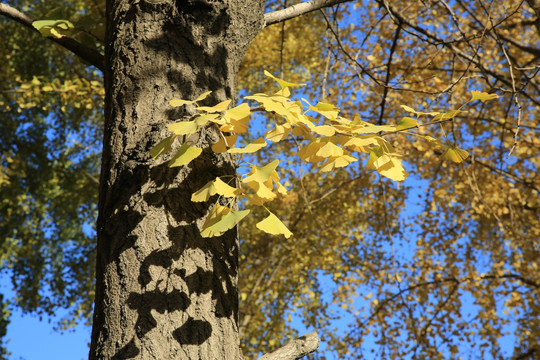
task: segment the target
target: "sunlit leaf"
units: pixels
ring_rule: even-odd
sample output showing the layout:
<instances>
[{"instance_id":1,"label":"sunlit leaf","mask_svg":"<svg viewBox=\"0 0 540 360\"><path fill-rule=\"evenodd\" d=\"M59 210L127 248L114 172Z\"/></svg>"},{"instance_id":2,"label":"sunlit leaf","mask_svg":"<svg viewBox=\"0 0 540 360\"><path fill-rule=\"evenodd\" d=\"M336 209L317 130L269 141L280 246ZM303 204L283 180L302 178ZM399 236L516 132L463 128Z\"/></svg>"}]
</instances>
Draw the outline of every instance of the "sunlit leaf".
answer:
<instances>
[{"instance_id":1,"label":"sunlit leaf","mask_svg":"<svg viewBox=\"0 0 540 360\"><path fill-rule=\"evenodd\" d=\"M277 159L262 167L258 167L254 166L248 176L241 181L245 183L248 183L252 181L261 182L267 181L275 170L279 164L279 160Z\"/></svg>"},{"instance_id":2,"label":"sunlit leaf","mask_svg":"<svg viewBox=\"0 0 540 360\"><path fill-rule=\"evenodd\" d=\"M170 167L174 167L186 165L199 156L202 152L202 148L192 147L185 143L184 143L177 152L174 157L170 160L169 165Z\"/></svg>"},{"instance_id":3,"label":"sunlit leaf","mask_svg":"<svg viewBox=\"0 0 540 360\"><path fill-rule=\"evenodd\" d=\"M266 218L256 224L257 228L267 233L275 235L284 235L287 239L293 234L283 223L278 217L271 213Z\"/></svg>"},{"instance_id":4,"label":"sunlit leaf","mask_svg":"<svg viewBox=\"0 0 540 360\"><path fill-rule=\"evenodd\" d=\"M274 76L270 73L268 71L264 70L264 75L271 78L277 82L281 88L282 89L288 87L300 87L306 85L304 84L298 84L289 82L278 78Z\"/></svg>"},{"instance_id":5,"label":"sunlit leaf","mask_svg":"<svg viewBox=\"0 0 540 360\"><path fill-rule=\"evenodd\" d=\"M444 160L448 160L452 161L456 163L460 163L464 161L469 156L468 152L462 149L458 148L454 146L447 146L445 152L440 157Z\"/></svg>"},{"instance_id":6,"label":"sunlit leaf","mask_svg":"<svg viewBox=\"0 0 540 360\"><path fill-rule=\"evenodd\" d=\"M216 143L211 146L212 150L216 153L222 153L227 151L230 147L234 146L235 143L238 137L238 135L237 134L226 136L223 137L222 133L221 136L220 140Z\"/></svg>"},{"instance_id":7,"label":"sunlit leaf","mask_svg":"<svg viewBox=\"0 0 540 360\"><path fill-rule=\"evenodd\" d=\"M471 101L478 100L482 101L482 102L498 98L500 97L496 94L491 94L484 92L477 91L475 90L471 90L471 97L472 95Z\"/></svg>"},{"instance_id":8,"label":"sunlit leaf","mask_svg":"<svg viewBox=\"0 0 540 360\"><path fill-rule=\"evenodd\" d=\"M159 155L169 152L171 150L171 146L176 137L176 135L171 135L161 141L149 151L152 158L156 159Z\"/></svg>"},{"instance_id":9,"label":"sunlit leaf","mask_svg":"<svg viewBox=\"0 0 540 360\"><path fill-rule=\"evenodd\" d=\"M235 197L243 192L242 190L231 186L222 181L218 176L217 178L211 181L206 184L199 190L192 194L191 200L195 202L201 202L208 201L212 196L217 194L226 197Z\"/></svg>"},{"instance_id":10,"label":"sunlit leaf","mask_svg":"<svg viewBox=\"0 0 540 360\"><path fill-rule=\"evenodd\" d=\"M198 131L198 126L196 122L194 121L184 121L168 125L168 129L173 132L177 135L189 135L194 133Z\"/></svg>"},{"instance_id":11,"label":"sunlit leaf","mask_svg":"<svg viewBox=\"0 0 540 360\"><path fill-rule=\"evenodd\" d=\"M227 152L232 153L252 153L257 151L266 146L267 144L264 138L259 138L254 141L243 148L232 148L228 150L227 151Z\"/></svg>"},{"instance_id":12,"label":"sunlit leaf","mask_svg":"<svg viewBox=\"0 0 540 360\"><path fill-rule=\"evenodd\" d=\"M249 214L250 210L235 211L225 206L215 204L202 228L201 235L203 237L211 237L220 236L238 224L243 218Z\"/></svg>"},{"instance_id":13,"label":"sunlit leaf","mask_svg":"<svg viewBox=\"0 0 540 360\"><path fill-rule=\"evenodd\" d=\"M224 101L219 103L211 107L205 106L203 106L197 107L197 110L202 111L204 111L208 113L216 113L220 112L225 111L231 102L231 100L226 100Z\"/></svg>"},{"instance_id":14,"label":"sunlit leaf","mask_svg":"<svg viewBox=\"0 0 540 360\"><path fill-rule=\"evenodd\" d=\"M417 120L409 117L402 117L398 123L396 127L396 131L417 127Z\"/></svg>"}]
</instances>

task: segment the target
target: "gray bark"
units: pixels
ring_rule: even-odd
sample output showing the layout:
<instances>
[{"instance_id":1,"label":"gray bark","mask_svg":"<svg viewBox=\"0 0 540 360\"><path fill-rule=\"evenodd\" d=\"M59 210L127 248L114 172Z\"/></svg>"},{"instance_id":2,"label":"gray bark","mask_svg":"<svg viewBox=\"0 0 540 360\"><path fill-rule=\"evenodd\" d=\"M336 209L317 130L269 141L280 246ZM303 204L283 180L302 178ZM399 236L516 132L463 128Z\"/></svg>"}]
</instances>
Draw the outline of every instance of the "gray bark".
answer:
<instances>
[{"instance_id":1,"label":"gray bark","mask_svg":"<svg viewBox=\"0 0 540 360\"><path fill-rule=\"evenodd\" d=\"M235 174L235 165L230 157L214 155L207 147L218 138L211 128L188 141L205 149L200 157L186 167L169 169L166 159L152 160L148 151L167 135L166 125L188 114L189 110L169 107L168 101L174 98L193 99L208 89L213 92L206 106L235 97L236 76L240 61L250 41L263 26L263 0L192 1L177 0L155 1L109 0L107 4L107 45L105 58L106 116L100 190L96 297L90 359L240 359L238 324L237 267L238 242L235 229L218 238L205 239L200 237L200 230L211 204L191 203L190 194L215 177Z\"/></svg>"}]
</instances>

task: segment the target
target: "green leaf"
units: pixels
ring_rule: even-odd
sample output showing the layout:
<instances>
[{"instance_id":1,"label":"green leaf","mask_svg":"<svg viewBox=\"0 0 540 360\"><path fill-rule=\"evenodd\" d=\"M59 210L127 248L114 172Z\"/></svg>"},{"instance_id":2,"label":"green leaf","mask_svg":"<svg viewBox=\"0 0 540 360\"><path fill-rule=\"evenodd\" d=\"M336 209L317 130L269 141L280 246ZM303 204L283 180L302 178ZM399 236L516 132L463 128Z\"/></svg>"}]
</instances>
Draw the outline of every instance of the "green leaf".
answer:
<instances>
[{"instance_id":1,"label":"green leaf","mask_svg":"<svg viewBox=\"0 0 540 360\"><path fill-rule=\"evenodd\" d=\"M186 142L180 148L172 159L169 163L169 167L174 167L186 165L194 159L198 157L202 152L201 148L194 147L190 147Z\"/></svg>"},{"instance_id":2,"label":"green leaf","mask_svg":"<svg viewBox=\"0 0 540 360\"><path fill-rule=\"evenodd\" d=\"M61 19L63 20L39 20L32 22L32 26L38 30L44 37L51 37L60 38L63 36L71 36L71 30L74 29L74 25L70 21Z\"/></svg>"},{"instance_id":3,"label":"green leaf","mask_svg":"<svg viewBox=\"0 0 540 360\"><path fill-rule=\"evenodd\" d=\"M270 212L270 215L261 221L256 224L257 228L269 234L276 235L284 235L287 239L293 234L283 223L277 216Z\"/></svg>"}]
</instances>

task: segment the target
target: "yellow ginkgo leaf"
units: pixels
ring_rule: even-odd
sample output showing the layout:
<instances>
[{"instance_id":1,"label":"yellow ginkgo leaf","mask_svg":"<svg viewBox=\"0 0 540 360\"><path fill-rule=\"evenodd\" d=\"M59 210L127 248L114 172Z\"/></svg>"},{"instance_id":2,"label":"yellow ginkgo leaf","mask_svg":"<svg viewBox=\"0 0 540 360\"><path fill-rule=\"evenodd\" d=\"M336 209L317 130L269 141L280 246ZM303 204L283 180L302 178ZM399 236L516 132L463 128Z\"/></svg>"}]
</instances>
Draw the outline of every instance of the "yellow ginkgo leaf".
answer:
<instances>
[{"instance_id":1,"label":"yellow ginkgo leaf","mask_svg":"<svg viewBox=\"0 0 540 360\"><path fill-rule=\"evenodd\" d=\"M315 133L319 135L326 136L332 136L336 133L335 128L329 125L323 125L319 126L315 126L310 129Z\"/></svg>"},{"instance_id":2,"label":"yellow ginkgo leaf","mask_svg":"<svg viewBox=\"0 0 540 360\"><path fill-rule=\"evenodd\" d=\"M186 165L194 159L198 157L202 152L201 148L194 147L190 147L187 143L184 143L177 152L173 158L169 161L169 167L174 167Z\"/></svg>"},{"instance_id":3,"label":"yellow ginkgo leaf","mask_svg":"<svg viewBox=\"0 0 540 360\"><path fill-rule=\"evenodd\" d=\"M249 214L250 210L236 211L222 205L216 204L207 218L202 228L201 236L206 238L211 237L219 236L231 229L240 221Z\"/></svg>"},{"instance_id":4,"label":"yellow ginkgo leaf","mask_svg":"<svg viewBox=\"0 0 540 360\"><path fill-rule=\"evenodd\" d=\"M344 155L336 157L329 158L321 167L320 170L323 172L328 172L333 170L336 168L344 167L348 166L351 162L357 161L356 157L350 155L344 154Z\"/></svg>"},{"instance_id":5,"label":"yellow ginkgo leaf","mask_svg":"<svg viewBox=\"0 0 540 360\"><path fill-rule=\"evenodd\" d=\"M332 142L326 142L316 153L317 156L326 158L331 157L338 157L343 155L343 149Z\"/></svg>"},{"instance_id":6,"label":"yellow ginkgo leaf","mask_svg":"<svg viewBox=\"0 0 540 360\"><path fill-rule=\"evenodd\" d=\"M247 132L249 128L247 124L249 121L249 117L246 117L246 118L238 120L232 119L220 126L220 131L225 132L233 132L239 134Z\"/></svg>"},{"instance_id":7,"label":"yellow ginkgo leaf","mask_svg":"<svg viewBox=\"0 0 540 360\"><path fill-rule=\"evenodd\" d=\"M469 156L468 152L462 149L458 148L454 146L447 146L445 152L440 157L444 160L448 160L452 161L456 163L460 163L464 161Z\"/></svg>"},{"instance_id":8,"label":"yellow ginkgo leaf","mask_svg":"<svg viewBox=\"0 0 540 360\"><path fill-rule=\"evenodd\" d=\"M264 182L268 180L279 164L279 160L277 159L264 166L259 168L260 167L253 166L250 172L247 177L242 180L243 183L248 183L252 181L260 182Z\"/></svg>"},{"instance_id":9,"label":"yellow ginkgo leaf","mask_svg":"<svg viewBox=\"0 0 540 360\"><path fill-rule=\"evenodd\" d=\"M264 75L271 78L277 82L281 88L282 89L288 87L300 87L306 85L304 84L298 84L289 82L278 78L274 76L270 73L268 71L264 70Z\"/></svg>"},{"instance_id":10,"label":"yellow ginkgo leaf","mask_svg":"<svg viewBox=\"0 0 540 360\"><path fill-rule=\"evenodd\" d=\"M243 119L247 117L251 114L251 110L248 104L247 103L243 103L231 109L225 111L223 118L227 121L231 120L229 119L239 120Z\"/></svg>"},{"instance_id":11,"label":"yellow ginkgo leaf","mask_svg":"<svg viewBox=\"0 0 540 360\"><path fill-rule=\"evenodd\" d=\"M267 144L264 138L259 138L254 141L243 148L232 148L228 150L227 151L227 152L232 153L252 153L257 151L266 146Z\"/></svg>"},{"instance_id":12,"label":"yellow ginkgo leaf","mask_svg":"<svg viewBox=\"0 0 540 360\"><path fill-rule=\"evenodd\" d=\"M265 137L269 140L273 142L278 142L286 138L286 136L290 133L291 129L291 125L288 123L286 123L282 125L276 125L273 130L268 131L265 135Z\"/></svg>"},{"instance_id":13,"label":"yellow ginkgo leaf","mask_svg":"<svg viewBox=\"0 0 540 360\"><path fill-rule=\"evenodd\" d=\"M182 106L187 104L191 104L195 102L194 101L179 99L173 99L169 101L169 105L173 107L177 107Z\"/></svg>"},{"instance_id":14,"label":"yellow ginkgo leaf","mask_svg":"<svg viewBox=\"0 0 540 360\"><path fill-rule=\"evenodd\" d=\"M171 135L161 141L149 151L152 158L156 159L159 155L166 153L170 151L172 147L172 143L173 143L176 137L176 135Z\"/></svg>"},{"instance_id":15,"label":"yellow ginkgo leaf","mask_svg":"<svg viewBox=\"0 0 540 360\"><path fill-rule=\"evenodd\" d=\"M192 194L191 200L195 202L200 202L209 201L210 197L217 194L226 197L235 197L242 193L242 189L239 189L231 186L222 181L218 176L216 179L209 182L199 190Z\"/></svg>"},{"instance_id":16,"label":"yellow ginkgo leaf","mask_svg":"<svg viewBox=\"0 0 540 360\"><path fill-rule=\"evenodd\" d=\"M287 239L293 234L283 223L279 218L272 213L270 215L261 221L256 224L257 228L267 233L275 235L284 235Z\"/></svg>"},{"instance_id":17,"label":"yellow ginkgo leaf","mask_svg":"<svg viewBox=\"0 0 540 360\"><path fill-rule=\"evenodd\" d=\"M204 100L208 95L212 93L212 91L207 91L203 93L196 98L193 102L196 102Z\"/></svg>"},{"instance_id":18,"label":"yellow ginkgo leaf","mask_svg":"<svg viewBox=\"0 0 540 360\"><path fill-rule=\"evenodd\" d=\"M219 103L211 107L204 106L198 107L196 108L200 111L204 111L208 113L216 113L220 112L225 111L231 102L231 100L230 99Z\"/></svg>"},{"instance_id":19,"label":"yellow ginkgo leaf","mask_svg":"<svg viewBox=\"0 0 540 360\"><path fill-rule=\"evenodd\" d=\"M234 135L226 136L221 135L221 136L220 140L211 147L215 154L216 153L221 153L226 152L228 148L233 147L239 135L235 134Z\"/></svg>"},{"instance_id":20,"label":"yellow ginkgo leaf","mask_svg":"<svg viewBox=\"0 0 540 360\"><path fill-rule=\"evenodd\" d=\"M406 129L413 128L417 127L417 120L409 117L402 117L398 123L396 127L396 129L397 131Z\"/></svg>"},{"instance_id":21,"label":"yellow ginkgo leaf","mask_svg":"<svg viewBox=\"0 0 540 360\"><path fill-rule=\"evenodd\" d=\"M498 98L500 97L496 94L491 94L484 92L477 91L475 90L471 90L471 97L472 95L471 101L478 100L482 101L482 102Z\"/></svg>"},{"instance_id":22,"label":"yellow ginkgo leaf","mask_svg":"<svg viewBox=\"0 0 540 360\"><path fill-rule=\"evenodd\" d=\"M184 121L168 125L168 129L173 132L177 135L188 135L196 133L198 129L198 124L194 121Z\"/></svg>"}]
</instances>

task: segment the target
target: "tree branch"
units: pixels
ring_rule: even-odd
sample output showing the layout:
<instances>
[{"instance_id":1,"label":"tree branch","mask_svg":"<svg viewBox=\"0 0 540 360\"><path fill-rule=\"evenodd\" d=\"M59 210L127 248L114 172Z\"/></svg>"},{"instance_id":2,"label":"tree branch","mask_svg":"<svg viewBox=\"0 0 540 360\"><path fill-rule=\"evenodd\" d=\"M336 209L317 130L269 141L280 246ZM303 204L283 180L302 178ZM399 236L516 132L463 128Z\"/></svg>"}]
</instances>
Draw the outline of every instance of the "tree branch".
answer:
<instances>
[{"instance_id":1,"label":"tree branch","mask_svg":"<svg viewBox=\"0 0 540 360\"><path fill-rule=\"evenodd\" d=\"M314 331L290 342L286 345L270 353L264 355L257 360L293 360L298 359L313 352L318 349L319 343L319 338L316 332Z\"/></svg>"},{"instance_id":2,"label":"tree branch","mask_svg":"<svg viewBox=\"0 0 540 360\"><path fill-rule=\"evenodd\" d=\"M60 45L73 53L86 62L95 66L102 71L104 70L104 56L96 50L88 47L71 38L63 36L59 38L47 37L50 40ZM16 9L4 3L0 3L0 14L9 18L21 24L30 29L39 33L37 29L32 26L33 19Z\"/></svg>"},{"instance_id":3,"label":"tree branch","mask_svg":"<svg viewBox=\"0 0 540 360\"><path fill-rule=\"evenodd\" d=\"M322 8L331 6L350 1L352 0L313 0L290 6L284 9L264 14L264 27L291 19L295 17L303 15L308 13Z\"/></svg>"}]
</instances>

